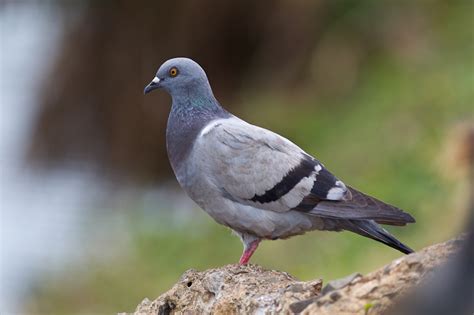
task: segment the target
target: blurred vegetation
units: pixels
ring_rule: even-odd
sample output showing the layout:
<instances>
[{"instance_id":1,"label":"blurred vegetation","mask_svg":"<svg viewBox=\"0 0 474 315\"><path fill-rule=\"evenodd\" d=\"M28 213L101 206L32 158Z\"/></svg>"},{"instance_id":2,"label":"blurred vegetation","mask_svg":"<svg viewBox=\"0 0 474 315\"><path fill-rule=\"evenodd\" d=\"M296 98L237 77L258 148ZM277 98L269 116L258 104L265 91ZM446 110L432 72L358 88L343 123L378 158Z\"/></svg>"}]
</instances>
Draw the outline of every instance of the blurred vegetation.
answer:
<instances>
[{"instance_id":1,"label":"blurred vegetation","mask_svg":"<svg viewBox=\"0 0 474 315\"><path fill-rule=\"evenodd\" d=\"M241 94L233 97L233 112L250 122L283 134L319 159L340 178L355 187L409 211L418 222L407 227L389 229L403 242L416 249L447 239L462 231L467 209L466 201L469 193L464 172L457 176L458 160L450 158L451 131L464 124L472 126L474 119L474 27L473 1L389 2L365 1L334 1L332 5L326 4L324 23L306 60L299 66L291 81L275 77L275 73L252 63L242 75ZM135 209L128 209L132 236L130 249L106 262L91 258L80 262L81 266L66 267L63 273L40 278L26 309L32 313L52 313L59 314L131 311L145 297L153 298L171 286L186 269L193 268L201 270L238 261L242 248L239 240L223 227L216 224L199 209L186 224L171 224L167 213L156 216L156 225L150 226L150 217L141 216ZM368 272L399 256L398 252L370 240L348 233L314 232L284 241L264 242L251 260L268 268L284 270L301 279L322 278L326 281L355 272ZM155 69L149 68L147 75L151 78ZM165 137L161 130L152 137ZM220 100L226 106L226 96ZM217 80L210 74L211 83Z\"/></svg>"}]
</instances>

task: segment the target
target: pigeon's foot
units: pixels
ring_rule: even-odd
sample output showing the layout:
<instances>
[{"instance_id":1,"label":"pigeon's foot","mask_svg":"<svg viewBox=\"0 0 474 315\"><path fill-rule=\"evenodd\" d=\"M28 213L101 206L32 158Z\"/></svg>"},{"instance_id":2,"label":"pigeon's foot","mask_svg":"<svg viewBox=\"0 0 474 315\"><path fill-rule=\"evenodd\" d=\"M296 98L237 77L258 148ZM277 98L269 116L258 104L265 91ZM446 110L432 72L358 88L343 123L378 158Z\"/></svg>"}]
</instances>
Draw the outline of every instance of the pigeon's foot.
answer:
<instances>
[{"instance_id":1,"label":"pigeon's foot","mask_svg":"<svg viewBox=\"0 0 474 315\"><path fill-rule=\"evenodd\" d=\"M251 257L258 247L259 243L260 243L260 239L258 239L253 241L248 245L250 246L246 246L242 255L239 262L240 265L247 265Z\"/></svg>"}]
</instances>

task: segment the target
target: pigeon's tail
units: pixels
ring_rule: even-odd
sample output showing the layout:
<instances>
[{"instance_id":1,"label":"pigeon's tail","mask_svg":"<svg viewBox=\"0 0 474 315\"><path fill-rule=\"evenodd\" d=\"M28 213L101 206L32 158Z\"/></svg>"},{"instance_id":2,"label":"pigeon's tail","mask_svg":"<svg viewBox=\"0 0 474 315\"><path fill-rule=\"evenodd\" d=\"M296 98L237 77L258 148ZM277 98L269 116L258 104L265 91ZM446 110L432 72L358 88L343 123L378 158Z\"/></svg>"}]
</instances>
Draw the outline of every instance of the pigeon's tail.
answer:
<instances>
[{"instance_id":1,"label":"pigeon's tail","mask_svg":"<svg viewBox=\"0 0 474 315\"><path fill-rule=\"evenodd\" d=\"M387 231L380 226L372 220L341 220L338 225L344 229L372 239L382 243L400 251L407 254L414 252L413 250L404 244L399 241Z\"/></svg>"}]
</instances>

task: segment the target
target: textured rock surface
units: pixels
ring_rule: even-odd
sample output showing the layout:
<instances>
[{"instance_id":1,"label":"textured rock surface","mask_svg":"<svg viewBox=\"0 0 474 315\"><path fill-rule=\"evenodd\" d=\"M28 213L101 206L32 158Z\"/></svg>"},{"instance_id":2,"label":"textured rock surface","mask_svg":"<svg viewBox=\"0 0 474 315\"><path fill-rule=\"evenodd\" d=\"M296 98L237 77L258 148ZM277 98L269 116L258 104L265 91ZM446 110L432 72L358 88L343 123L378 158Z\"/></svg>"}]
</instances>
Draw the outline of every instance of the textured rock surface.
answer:
<instances>
[{"instance_id":1,"label":"textured rock surface","mask_svg":"<svg viewBox=\"0 0 474 315\"><path fill-rule=\"evenodd\" d=\"M200 272L193 270L189 270L184 273L178 283L170 290L152 302L146 299L139 305L135 314L166 314L175 312L180 313L198 314L209 313L219 314L254 313L279 313L287 311L291 303L316 297L320 293L322 281L318 280L307 282L301 282L284 272L266 270L259 266L253 265L244 266L234 265L228 265L223 267Z\"/></svg>"},{"instance_id":2,"label":"textured rock surface","mask_svg":"<svg viewBox=\"0 0 474 315\"><path fill-rule=\"evenodd\" d=\"M462 240L456 239L432 246L421 251L398 259L380 269L365 276L354 274L338 281L332 281L330 285L326 286L321 294L321 280L302 282L283 272L266 270L259 266L253 265L246 266L230 265L201 272L190 270L184 273L180 280L168 291L153 301L144 299L133 314L142 315L182 313L191 314L211 313L216 314L273 314L277 313L328 314L380 314L393 304L394 300L416 284L460 248Z\"/></svg>"},{"instance_id":3,"label":"textured rock surface","mask_svg":"<svg viewBox=\"0 0 474 315\"><path fill-rule=\"evenodd\" d=\"M443 243L434 245L419 252L408 255L395 260L391 263L363 277L356 278L344 287L326 294L305 309L302 314L381 314L399 297L410 288L417 284L450 256L459 250L462 241L456 239Z\"/></svg>"}]
</instances>

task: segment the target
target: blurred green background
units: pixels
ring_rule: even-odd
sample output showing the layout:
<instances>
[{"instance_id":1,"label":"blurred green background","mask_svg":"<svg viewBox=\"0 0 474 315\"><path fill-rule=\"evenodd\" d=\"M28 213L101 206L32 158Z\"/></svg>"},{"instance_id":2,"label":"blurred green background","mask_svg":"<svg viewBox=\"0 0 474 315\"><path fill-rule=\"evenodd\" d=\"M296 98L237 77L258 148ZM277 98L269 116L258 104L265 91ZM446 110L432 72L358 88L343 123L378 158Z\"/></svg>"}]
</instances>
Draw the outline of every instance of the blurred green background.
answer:
<instances>
[{"instance_id":1,"label":"blurred green background","mask_svg":"<svg viewBox=\"0 0 474 315\"><path fill-rule=\"evenodd\" d=\"M61 31L50 62L43 72L24 156L28 169L43 176L63 168L93 173L105 184L91 193L97 202L85 203L83 211L90 219L80 219L80 245L71 258L52 270L35 275L23 291L20 310L33 314L97 314L132 310L145 297L154 298L172 286L184 271L191 268L202 270L237 262L242 250L241 242L227 229L215 223L201 210L189 203L176 185L168 164L164 147L164 129L170 101L164 92L144 98L141 92L161 63L172 56L187 56L196 60L206 69L215 93L223 106L247 121L282 134L316 157L346 183L410 212L418 222L403 228L388 228L392 233L415 250L453 237L463 231L469 192L464 140L474 123L474 1L344 1L244 1L231 3L215 1L165 3L161 2L86 1L74 3L52 1L27 7L40 15L54 14ZM302 280L322 278L325 282L355 272L367 273L401 255L398 251L350 233L313 232L289 240L263 242L251 262L268 268L283 270ZM14 15L15 2L2 7ZM42 251L50 250L46 242Z\"/></svg>"}]
</instances>

